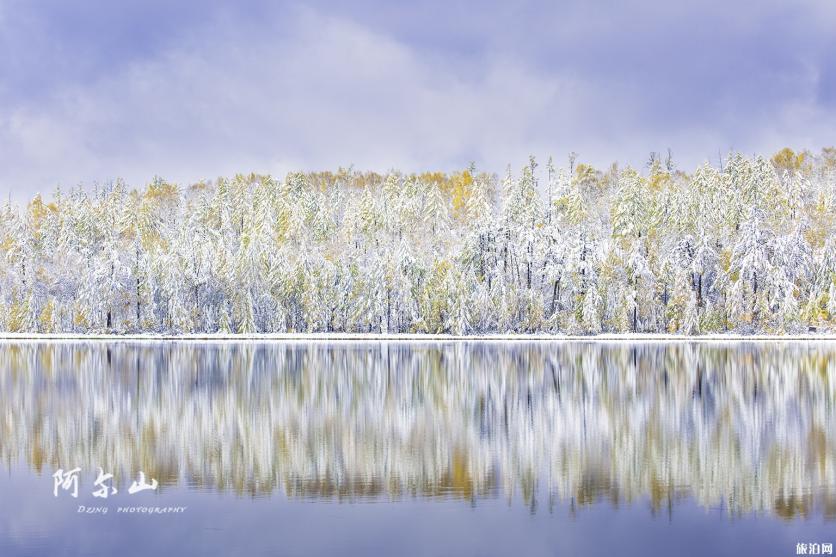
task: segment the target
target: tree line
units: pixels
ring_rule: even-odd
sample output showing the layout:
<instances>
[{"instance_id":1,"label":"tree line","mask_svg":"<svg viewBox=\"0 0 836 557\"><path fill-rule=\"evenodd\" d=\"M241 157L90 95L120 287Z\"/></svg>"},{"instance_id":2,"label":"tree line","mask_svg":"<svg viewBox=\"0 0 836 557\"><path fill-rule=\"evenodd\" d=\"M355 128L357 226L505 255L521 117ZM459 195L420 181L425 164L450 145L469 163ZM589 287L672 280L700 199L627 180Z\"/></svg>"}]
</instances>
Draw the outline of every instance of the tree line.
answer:
<instances>
[{"instance_id":1,"label":"tree line","mask_svg":"<svg viewBox=\"0 0 836 557\"><path fill-rule=\"evenodd\" d=\"M499 176L470 168L457 173L372 173L340 168L337 172L291 173L282 179L252 173L181 186L157 178L142 189L130 189L122 180L91 189L55 190L49 199L37 196L23 208L7 203L0 211L0 330L11 332L216 333L328 332L421 333L538 333L665 332L687 334L734 332L791 333L829 327L836 316L836 148L816 154L785 149L770 157L731 153L715 166L705 163L689 174L654 153L644 169L614 166L601 171L570 157L566 168L556 168L551 158L543 169L533 157L522 169Z\"/></svg>"}]
</instances>

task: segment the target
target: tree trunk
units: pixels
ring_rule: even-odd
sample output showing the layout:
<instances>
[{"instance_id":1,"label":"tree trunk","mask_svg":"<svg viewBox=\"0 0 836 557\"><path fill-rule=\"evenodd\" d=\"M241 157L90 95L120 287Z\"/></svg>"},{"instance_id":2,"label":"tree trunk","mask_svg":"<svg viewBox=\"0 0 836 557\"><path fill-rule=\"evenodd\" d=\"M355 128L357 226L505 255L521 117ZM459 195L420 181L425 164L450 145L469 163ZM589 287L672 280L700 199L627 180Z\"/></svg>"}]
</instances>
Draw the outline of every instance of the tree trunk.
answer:
<instances>
[{"instance_id":1,"label":"tree trunk","mask_svg":"<svg viewBox=\"0 0 836 557\"><path fill-rule=\"evenodd\" d=\"M554 280L553 290L553 294L551 304L550 316L554 314L559 282L557 279L555 282Z\"/></svg>"},{"instance_id":2,"label":"tree trunk","mask_svg":"<svg viewBox=\"0 0 836 557\"><path fill-rule=\"evenodd\" d=\"M703 274L699 272L698 276L697 287L697 306L702 308L703 303L702 292L702 288Z\"/></svg>"},{"instance_id":3,"label":"tree trunk","mask_svg":"<svg viewBox=\"0 0 836 557\"><path fill-rule=\"evenodd\" d=\"M140 323L141 308L140 295L140 282L138 276L135 280L136 288L136 315L137 327L138 331L141 328Z\"/></svg>"}]
</instances>

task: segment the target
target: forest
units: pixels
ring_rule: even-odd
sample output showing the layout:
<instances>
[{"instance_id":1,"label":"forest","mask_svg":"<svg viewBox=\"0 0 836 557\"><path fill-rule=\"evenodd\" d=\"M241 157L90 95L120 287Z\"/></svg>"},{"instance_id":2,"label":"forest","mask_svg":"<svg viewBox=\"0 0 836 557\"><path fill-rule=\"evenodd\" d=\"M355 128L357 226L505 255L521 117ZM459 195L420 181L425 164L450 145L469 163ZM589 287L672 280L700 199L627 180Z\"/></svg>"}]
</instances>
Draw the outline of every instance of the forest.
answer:
<instances>
[{"instance_id":1,"label":"forest","mask_svg":"<svg viewBox=\"0 0 836 557\"><path fill-rule=\"evenodd\" d=\"M715 165L706 163L686 173L670 159L654 153L642 169L614 165L601 171L570 156L563 167L531 160L522 168L499 175L468 169L452 173L359 172L351 168L328 172L289 173L284 179L250 173L179 186L157 177L144 188L131 188L122 181L37 196L24 207L7 202L0 210L0 331L23 333L240 333L245 334L311 332L474 334L493 333L594 334L602 333L781 334L830 330L836 317L836 148L797 152L787 148L771 156L726 155Z\"/></svg>"}]
</instances>

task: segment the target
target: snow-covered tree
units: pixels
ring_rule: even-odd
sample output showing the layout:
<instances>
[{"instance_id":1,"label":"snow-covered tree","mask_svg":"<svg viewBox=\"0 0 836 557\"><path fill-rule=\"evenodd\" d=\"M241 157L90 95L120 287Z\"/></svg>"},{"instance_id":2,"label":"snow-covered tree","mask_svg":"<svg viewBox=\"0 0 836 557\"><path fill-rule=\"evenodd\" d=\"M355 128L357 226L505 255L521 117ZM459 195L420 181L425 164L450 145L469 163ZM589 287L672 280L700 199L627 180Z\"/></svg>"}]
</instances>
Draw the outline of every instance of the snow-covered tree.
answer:
<instances>
[{"instance_id":1,"label":"snow-covered tree","mask_svg":"<svg viewBox=\"0 0 836 557\"><path fill-rule=\"evenodd\" d=\"M282 179L248 173L180 187L157 177L143 189L130 189L120 181L88 190L76 188L17 207L7 202L0 210L0 329L24 332L278 332L291 331L424 332L541 332L674 331L691 334L729 330L777 332L836 325L836 170L827 154L803 156L782 152L772 158L732 153L719 169L703 163L690 175L653 157L647 172L613 166L601 172L570 157L569 168L556 168L552 160L542 169L533 158L516 174L509 169L502 179L471 167L458 173L382 174L345 169L332 173L291 173Z\"/></svg>"}]
</instances>

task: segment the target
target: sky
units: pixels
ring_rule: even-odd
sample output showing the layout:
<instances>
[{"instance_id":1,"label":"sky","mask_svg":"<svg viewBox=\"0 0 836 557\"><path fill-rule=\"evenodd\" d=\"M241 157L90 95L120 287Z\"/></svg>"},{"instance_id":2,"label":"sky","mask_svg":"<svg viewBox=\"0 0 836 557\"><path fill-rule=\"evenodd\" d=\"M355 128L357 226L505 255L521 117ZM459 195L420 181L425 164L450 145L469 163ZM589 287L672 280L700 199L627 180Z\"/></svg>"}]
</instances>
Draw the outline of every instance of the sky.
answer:
<instances>
[{"instance_id":1,"label":"sky","mask_svg":"<svg viewBox=\"0 0 836 557\"><path fill-rule=\"evenodd\" d=\"M283 174L291 170L356 169L457 170L474 161L479 169L500 172L509 164L519 169L531 155L564 163L573 150L580 160L603 167L612 162L642 166L652 151L671 153L685 170L730 150L770 154L784 146L815 150L836 143L836 3L832 0L680 0L479 1L433 0L409 2L361 0L308 2L189 0L0 0L0 195L21 199L63 188L123 178L131 185L142 186L156 175L184 184L239 172Z\"/></svg>"}]
</instances>

